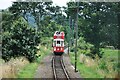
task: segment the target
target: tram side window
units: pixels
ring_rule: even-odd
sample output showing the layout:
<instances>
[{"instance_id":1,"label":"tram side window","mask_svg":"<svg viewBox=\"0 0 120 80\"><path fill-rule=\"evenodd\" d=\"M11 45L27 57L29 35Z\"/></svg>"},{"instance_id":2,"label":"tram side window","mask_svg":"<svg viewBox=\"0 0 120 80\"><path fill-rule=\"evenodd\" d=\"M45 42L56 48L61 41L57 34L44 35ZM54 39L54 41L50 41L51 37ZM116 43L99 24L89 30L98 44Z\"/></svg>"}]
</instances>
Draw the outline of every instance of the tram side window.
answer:
<instances>
[{"instance_id":1,"label":"tram side window","mask_svg":"<svg viewBox=\"0 0 120 80\"><path fill-rule=\"evenodd\" d=\"M63 46L63 41L61 41L61 46Z\"/></svg>"},{"instance_id":2,"label":"tram side window","mask_svg":"<svg viewBox=\"0 0 120 80\"><path fill-rule=\"evenodd\" d=\"M55 40L53 45L56 46L56 42Z\"/></svg>"}]
</instances>

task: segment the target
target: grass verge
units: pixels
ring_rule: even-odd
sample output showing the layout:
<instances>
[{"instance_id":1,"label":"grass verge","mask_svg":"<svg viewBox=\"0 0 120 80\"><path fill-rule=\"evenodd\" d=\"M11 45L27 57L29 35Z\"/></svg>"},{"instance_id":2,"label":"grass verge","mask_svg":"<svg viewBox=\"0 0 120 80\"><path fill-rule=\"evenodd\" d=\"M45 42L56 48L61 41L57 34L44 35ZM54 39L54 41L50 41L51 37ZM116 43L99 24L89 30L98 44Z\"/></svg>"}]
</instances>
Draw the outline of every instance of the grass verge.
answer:
<instances>
[{"instance_id":1,"label":"grass verge","mask_svg":"<svg viewBox=\"0 0 120 80\"><path fill-rule=\"evenodd\" d=\"M80 75L84 78L90 78L103 77L97 73L96 69L95 69L91 67L89 67L82 63L80 63L79 58L79 56L77 58L77 68L80 73ZM71 53L70 56L71 62L74 66L75 60L74 53ZM79 55L81 54L77 54Z\"/></svg>"},{"instance_id":2,"label":"grass verge","mask_svg":"<svg viewBox=\"0 0 120 80\"><path fill-rule=\"evenodd\" d=\"M103 58L97 60L96 58L93 62L94 63L92 63L88 57L85 57L83 63L80 62L80 53L81 55L80 51L78 51L77 62L77 69L79 70L81 77L86 78L115 78L116 75L118 70L118 52L119 50L106 49L102 49L104 53ZM75 60L74 56L75 56L73 52L71 52L70 56L71 62L74 66ZM96 64L95 65L89 66L87 66L91 64Z\"/></svg>"},{"instance_id":3,"label":"grass verge","mask_svg":"<svg viewBox=\"0 0 120 80\"><path fill-rule=\"evenodd\" d=\"M17 77L20 78L33 78L34 76L35 71L36 73L35 69L36 71L38 64L36 63L31 63L26 66L21 70L19 72Z\"/></svg>"},{"instance_id":4,"label":"grass verge","mask_svg":"<svg viewBox=\"0 0 120 80\"><path fill-rule=\"evenodd\" d=\"M40 46L40 50L38 52L39 56L40 54L41 56L37 58L36 62L31 63L27 65L22 69L20 70L17 76L17 78L34 78L34 76L39 65L41 60L45 57L44 56L48 55L50 53L50 49L45 47L46 46Z\"/></svg>"}]
</instances>

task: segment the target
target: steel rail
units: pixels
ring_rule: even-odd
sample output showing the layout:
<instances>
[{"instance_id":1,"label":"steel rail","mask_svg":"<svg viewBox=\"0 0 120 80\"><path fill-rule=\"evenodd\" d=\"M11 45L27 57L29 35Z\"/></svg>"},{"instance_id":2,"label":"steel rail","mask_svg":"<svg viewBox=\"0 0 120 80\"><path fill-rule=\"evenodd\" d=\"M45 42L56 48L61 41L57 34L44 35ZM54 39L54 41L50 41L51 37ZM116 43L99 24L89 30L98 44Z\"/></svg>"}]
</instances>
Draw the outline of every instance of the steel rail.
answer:
<instances>
[{"instance_id":1,"label":"steel rail","mask_svg":"<svg viewBox=\"0 0 120 80\"><path fill-rule=\"evenodd\" d=\"M65 76L67 80L70 80L70 78L68 74L66 69L65 68L65 67L62 56L61 56L60 60L60 64L64 73L63 73ZM56 59L54 55L52 61L53 74L55 80L57 80L58 79L57 74L56 68L55 65L55 59Z\"/></svg>"},{"instance_id":2,"label":"steel rail","mask_svg":"<svg viewBox=\"0 0 120 80\"><path fill-rule=\"evenodd\" d=\"M57 76L55 68L55 58L54 60L55 56L53 56L52 61L52 66L54 79L57 80Z\"/></svg>"},{"instance_id":3,"label":"steel rail","mask_svg":"<svg viewBox=\"0 0 120 80\"><path fill-rule=\"evenodd\" d=\"M70 79L69 75L65 67L63 60L63 55L61 61L62 68L67 79L67 80L71 80Z\"/></svg>"}]
</instances>

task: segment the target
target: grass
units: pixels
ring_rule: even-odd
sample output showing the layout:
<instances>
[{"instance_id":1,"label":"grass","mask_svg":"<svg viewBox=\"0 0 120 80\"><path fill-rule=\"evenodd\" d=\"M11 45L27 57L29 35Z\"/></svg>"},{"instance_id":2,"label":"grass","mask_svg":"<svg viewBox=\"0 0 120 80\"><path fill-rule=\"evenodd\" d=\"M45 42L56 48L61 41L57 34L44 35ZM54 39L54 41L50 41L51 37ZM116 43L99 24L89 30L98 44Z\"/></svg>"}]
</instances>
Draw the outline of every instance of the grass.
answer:
<instances>
[{"instance_id":1,"label":"grass","mask_svg":"<svg viewBox=\"0 0 120 80\"><path fill-rule=\"evenodd\" d=\"M49 48L47 49L46 47L42 46L40 46L40 50L38 52L39 56L40 55L42 56L38 57L36 61L27 65L22 69L20 70L17 76L19 78L34 78L36 71L39 65L41 60L47 55L50 53L50 49Z\"/></svg>"},{"instance_id":2,"label":"grass","mask_svg":"<svg viewBox=\"0 0 120 80\"><path fill-rule=\"evenodd\" d=\"M104 53L103 57L107 57L106 58L111 60L112 59L116 61L118 61L118 51L120 51L120 50L116 50L108 49L102 49L102 50Z\"/></svg>"},{"instance_id":3,"label":"grass","mask_svg":"<svg viewBox=\"0 0 120 80\"><path fill-rule=\"evenodd\" d=\"M4 62L4 60L0 58L0 64L3 64Z\"/></svg>"},{"instance_id":4,"label":"grass","mask_svg":"<svg viewBox=\"0 0 120 80\"><path fill-rule=\"evenodd\" d=\"M100 77L102 76L98 74L94 68L88 67L85 65L79 62L79 57L77 57L77 68L80 73L80 75L84 78L91 78ZM72 65L73 63L74 65L75 60L74 57L74 53L71 53L70 56ZM79 55L79 54L78 53L78 55Z\"/></svg>"},{"instance_id":5,"label":"grass","mask_svg":"<svg viewBox=\"0 0 120 80\"><path fill-rule=\"evenodd\" d=\"M28 63L30 62L25 58L23 57L19 57L15 59L12 58L9 62L5 63L0 57L0 65L1 63L0 67L0 71L1 75L0 73L0 79L1 77L6 78L34 78L34 76L36 72L37 67L39 66L40 62L44 57L46 55L50 53L50 49L45 47L46 46L40 46L40 50L36 53L39 53L37 54L42 56L38 57L36 61L32 63Z\"/></svg>"},{"instance_id":6,"label":"grass","mask_svg":"<svg viewBox=\"0 0 120 80\"><path fill-rule=\"evenodd\" d=\"M33 78L34 76L35 70L37 69L38 65L37 63L31 63L26 66L21 70L20 71L18 74L18 78Z\"/></svg>"},{"instance_id":7,"label":"grass","mask_svg":"<svg viewBox=\"0 0 120 80\"><path fill-rule=\"evenodd\" d=\"M2 64L1 66L0 64L0 71L2 75L0 75L0 77L7 78L16 78L16 75L20 69L22 69L25 65L29 64L28 60L24 57L19 57L17 58L13 59L15 58L9 59L11 60L7 62Z\"/></svg>"},{"instance_id":8,"label":"grass","mask_svg":"<svg viewBox=\"0 0 120 80\"><path fill-rule=\"evenodd\" d=\"M81 63L79 57L80 59L80 51L78 51L77 62L77 69L79 70L80 74L83 78L103 78L105 77L110 78L114 78L117 72L118 68L117 66L118 62L117 63L118 59L118 51L120 51L120 50L105 49L102 49L102 50L104 53L103 58L99 59L100 60L95 59L94 62L95 63L91 63L90 60L92 60L87 57L85 57L85 61L86 59L90 62L88 63L85 62ZM74 64L75 59L74 58L74 53L71 52L70 57L72 65L73 64ZM88 64L94 64L96 65L88 66L86 65Z\"/></svg>"}]
</instances>

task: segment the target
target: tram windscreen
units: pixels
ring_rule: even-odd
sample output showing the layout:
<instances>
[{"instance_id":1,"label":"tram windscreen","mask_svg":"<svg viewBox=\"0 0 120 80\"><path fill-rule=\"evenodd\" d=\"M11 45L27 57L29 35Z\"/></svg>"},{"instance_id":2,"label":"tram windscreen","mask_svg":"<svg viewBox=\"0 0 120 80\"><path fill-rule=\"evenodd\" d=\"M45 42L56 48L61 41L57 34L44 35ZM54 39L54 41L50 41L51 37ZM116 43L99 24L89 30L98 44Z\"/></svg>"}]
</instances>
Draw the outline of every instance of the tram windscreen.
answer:
<instances>
[{"instance_id":1,"label":"tram windscreen","mask_svg":"<svg viewBox=\"0 0 120 80\"><path fill-rule=\"evenodd\" d=\"M57 41L57 44L60 44L60 41Z\"/></svg>"}]
</instances>

